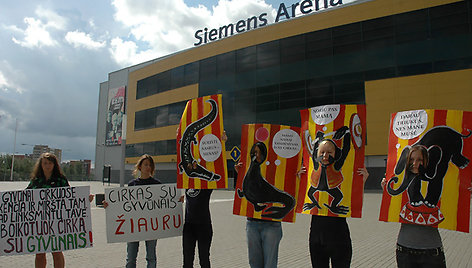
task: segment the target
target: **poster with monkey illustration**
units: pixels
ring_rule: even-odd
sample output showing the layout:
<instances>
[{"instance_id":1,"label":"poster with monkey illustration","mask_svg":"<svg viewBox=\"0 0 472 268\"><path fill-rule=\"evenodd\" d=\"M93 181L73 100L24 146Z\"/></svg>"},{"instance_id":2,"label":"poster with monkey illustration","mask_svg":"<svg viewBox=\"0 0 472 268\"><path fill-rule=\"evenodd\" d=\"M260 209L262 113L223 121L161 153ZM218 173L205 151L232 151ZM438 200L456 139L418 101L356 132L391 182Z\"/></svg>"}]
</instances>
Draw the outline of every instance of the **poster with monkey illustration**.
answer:
<instances>
[{"instance_id":1,"label":"poster with monkey illustration","mask_svg":"<svg viewBox=\"0 0 472 268\"><path fill-rule=\"evenodd\" d=\"M469 162L472 158L472 112L453 110L438 110L428 109L397 112L391 115L387 167L380 214L380 221L405 223L436 227L469 233L470 201L470 191L466 188L470 187L472 175L472 166Z\"/></svg>"},{"instance_id":2,"label":"poster with monkey illustration","mask_svg":"<svg viewBox=\"0 0 472 268\"><path fill-rule=\"evenodd\" d=\"M297 189L298 184L296 175L301 163L301 151L302 145L300 135L300 128L280 125L260 124L251 124L242 126L241 143L241 163L237 169L238 173L233 209L233 214L252 218L276 221L295 222L296 216L295 210Z\"/></svg>"},{"instance_id":3,"label":"poster with monkey illustration","mask_svg":"<svg viewBox=\"0 0 472 268\"><path fill-rule=\"evenodd\" d=\"M363 189L363 177L358 170L364 166L366 124L366 112L365 105L331 105L319 106L300 111L302 125L301 130L303 142L303 165L307 171L301 174L297 206L297 213L337 217L361 217L362 211Z\"/></svg>"},{"instance_id":4,"label":"poster with monkey illustration","mask_svg":"<svg viewBox=\"0 0 472 268\"><path fill-rule=\"evenodd\" d=\"M218 94L194 99L188 101L184 110L177 133L177 187L187 189L211 189L228 188L228 183L225 142L222 138L224 131L223 124L222 101L222 95Z\"/></svg>"}]
</instances>

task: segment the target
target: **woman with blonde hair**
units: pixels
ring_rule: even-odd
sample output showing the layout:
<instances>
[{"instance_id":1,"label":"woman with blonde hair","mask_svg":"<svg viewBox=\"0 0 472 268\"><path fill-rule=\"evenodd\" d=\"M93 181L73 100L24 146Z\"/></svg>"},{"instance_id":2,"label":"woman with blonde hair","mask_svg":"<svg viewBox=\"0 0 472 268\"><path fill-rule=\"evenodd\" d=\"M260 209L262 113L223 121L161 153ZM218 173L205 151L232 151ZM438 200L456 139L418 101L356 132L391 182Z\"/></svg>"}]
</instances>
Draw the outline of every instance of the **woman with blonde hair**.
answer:
<instances>
[{"instance_id":1,"label":"woman with blonde hair","mask_svg":"<svg viewBox=\"0 0 472 268\"><path fill-rule=\"evenodd\" d=\"M51 153L43 153L39 158L36 163L31 174L31 180L27 188L29 189L51 188L56 187L65 187L69 186L68 181L62 172L58 161L55 155ZM64 256L62 252L52 252L53 259L55 268L61 268L65 267L65 261ZM41 268L46 267L47 261L46 257L46 253L37 253L35 259L35 268Z\"/></svg>"}]
</instances>

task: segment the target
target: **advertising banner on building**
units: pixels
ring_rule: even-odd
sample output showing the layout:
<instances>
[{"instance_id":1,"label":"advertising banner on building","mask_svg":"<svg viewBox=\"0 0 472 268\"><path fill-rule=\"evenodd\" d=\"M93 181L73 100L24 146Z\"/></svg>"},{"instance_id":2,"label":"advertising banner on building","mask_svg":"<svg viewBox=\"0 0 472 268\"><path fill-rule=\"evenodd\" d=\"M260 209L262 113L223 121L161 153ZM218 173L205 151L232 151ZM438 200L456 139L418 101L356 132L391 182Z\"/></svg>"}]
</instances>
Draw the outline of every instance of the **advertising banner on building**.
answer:
<instances>
[{"instance_id":1,"label":"advertising banner on building","mask_svg":"<svg viewBox=\"0 0 472 268\"><path fill-rule=\"evenodd\" d=\"M117 88L109 89L108 96L108 106L106 124L106 134L105 145L120 145L121 143L123 132L123 118L125 111L125 86Z\"/></svg>"},{"instance_id":2,"label":"advertising banner on building","mask_svg":"<svg viewBox=\"0 0 472 268\"><path fill-rule=\"evenodd\" d=\"M0 256L4 256L62 251L92 247L93 243L90 204L89 199L90 187L85 185L80 187L64 187L0 192Z\"/></svg>"},{"instance_id":3,"label":"advertising banner on building","mask_svg":"<svg viewBox=\"0 0 472 268\"><path fill-rule=\"evenodd\" d=\"M386 183L383 194L379 220L383 221L408 223L442 228L464 232L469 232L470 206L470 193L468 189L471 185L472 173L472 166L469 162L472 158L472 112L453 110L439 110L427 109L398 112L391 115L386 176Z\"/></svg>"},{"instance_id":4,"label":"advertising banner on building","mask_svg":"<svg viewBox=\"0 0 472 268\"><path fill-rule=\"evenodd\" d=\"M224 130L223 124L222 103L222 95L220 94L189 100L187 103L181 119L177 135L177 187L187 189L207 189L228 188L228 183L225 142L222 138Z\"/></svg>"},{"instance_id":5,"label":"advertising banner on building","mask_svg":"<svg viewBox=\"0 0 472 268\"><path fill-rule=\"evenodd\" d=\"M295 210L298 182L296 176L301 164L301 151L302 145L300 135L300 128L280 125L260 124L251 124L242 126L241 139L241 157L239 161L243 164L239 167L233 207L233 214L259 219L290 222L295 222L296 216Z\"/></svg>"},{"instance_id":6,"label":"advertising banner on building","mask_svg":"<svg viewBox=\"0 0 472 268\"><path fill-rule=\"evenodd\" d=\"M105 200L108 204L106 211L106 217L107 243L142 241L178 236L181 236L183 227L183 213L182 202L178 202L182 191L177 189L176 184L160 184L156 185L151 185L124 187L110 188L105 188Z\"/></svg>"},{"instance_id":7,"label":"advertising banner on building","mask_svg":"<svg viewBox=\"0 0 472 268\"><path fill-rule=\"evenodd\" d=\"M366 110L365 105L327 105L319 106L300 111L302 126L301 130L303 142L303 164L307 171L301 177L297 206L297 213L337 217L362 217L363 189L363 176L357 171L364 166L366 127Z\"/></svg>"}]
</instances>

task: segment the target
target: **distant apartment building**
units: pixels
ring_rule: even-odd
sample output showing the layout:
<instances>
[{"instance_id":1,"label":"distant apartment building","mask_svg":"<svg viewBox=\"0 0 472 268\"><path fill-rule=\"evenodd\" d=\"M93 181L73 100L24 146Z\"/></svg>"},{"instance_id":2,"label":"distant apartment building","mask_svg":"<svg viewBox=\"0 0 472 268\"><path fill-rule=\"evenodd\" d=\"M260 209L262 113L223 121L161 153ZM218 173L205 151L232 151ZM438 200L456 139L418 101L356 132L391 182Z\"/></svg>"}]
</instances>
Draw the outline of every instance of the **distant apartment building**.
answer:
<instances>
[{"instance_id":1,"label":"distant apartment building","mask_svg":"<svg viewBox=\"0 0 472 268\"><path fill-rule=\"evenodd\" d=\"M32 158L34 159L38 159L42 153L53 153L57 158L59 162L60 163L62 159L62 150L60 149L51 148L47 145L36 145L33 147L33 151Z\"/></svg>"}]
</instances>

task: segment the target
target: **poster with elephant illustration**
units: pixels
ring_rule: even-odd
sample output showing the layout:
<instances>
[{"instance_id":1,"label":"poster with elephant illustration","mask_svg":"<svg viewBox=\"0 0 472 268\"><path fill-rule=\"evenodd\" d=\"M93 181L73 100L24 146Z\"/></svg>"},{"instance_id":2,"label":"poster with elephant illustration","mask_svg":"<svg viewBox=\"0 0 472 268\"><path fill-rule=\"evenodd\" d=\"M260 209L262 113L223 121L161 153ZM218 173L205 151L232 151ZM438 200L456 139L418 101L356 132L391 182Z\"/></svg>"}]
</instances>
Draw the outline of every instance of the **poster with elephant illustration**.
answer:
<instances>
[{"instance_id":1,"label":"poster with elephant illustration","mask_svg":"<svg viewBox=\"0 0 472 268\"><path fill-rule=\"evenodd\" d=\"M366 128L366 110L365 105L344 105L336 104L315 107L300 111L302 125L301 130L303 142L303 164L306 171L301 175L297 206L297 213L336 217L353 217L360 218L362 214L364 176L360 169L364 167Z\"/></svg>"},{"instance_id":2,"label":"poster with elephant illustration","mask_svg":"<svg viewBox=\"0 0 472 268\"><path fill-rule=\"evenodd\" d=\"M470 194L469 189L472 176L472 166L469 162L472 158L472 112L467 112L455 110L429 110L421 110L403 111L392 114L390 124L386 179L379 218L381 221L406 223L437 227L464 232L469 232L470 203Z\"/></svg>"},{"instance_id":3,"label":"poster with elephant illustration","mask_svg":"<svg viewBox=\"0 0 472 268\"><path fill-rule=\"evenodd\" d=\"M209 189L228 188L227 165L225 143L222 138L224 132L222 108L222 94L202 97L188 101L184 110L177 133L177 187L187 189Z\"/></svg>"},{"instance_id":4,"label":"poster with elephant illustration","mask_svg":"<svg viewBox=\"0 0 472 268\"><path fill-rule=\"evenodd\" d=\"M242 127L241 140L241 162L237 169L238 173L233 206L233 214L252 218L276 221L295 222L296 216L295 209L298 184L296 175L301 163L301 147L300 128L287 126L266 124L249 124Z\"/></svg>"}]
</instances>

